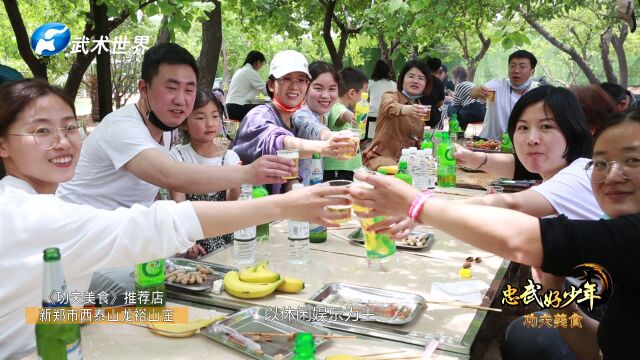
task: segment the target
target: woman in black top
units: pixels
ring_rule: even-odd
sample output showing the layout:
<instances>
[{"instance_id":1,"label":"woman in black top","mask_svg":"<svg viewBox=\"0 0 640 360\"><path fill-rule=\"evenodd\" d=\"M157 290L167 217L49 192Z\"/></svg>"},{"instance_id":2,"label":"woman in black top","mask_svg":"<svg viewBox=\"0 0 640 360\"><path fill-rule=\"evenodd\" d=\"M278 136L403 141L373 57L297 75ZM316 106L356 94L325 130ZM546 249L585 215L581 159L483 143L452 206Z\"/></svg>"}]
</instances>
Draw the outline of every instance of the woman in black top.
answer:
<instances>
[{"instance_id":1,"label":"woman in black top","mask_svg":"<svg viewBox=\"0 0 640 360\"><path fill-rule=\"evenodd\" d=\"M640 282L635 265L640 252L640 111L614 115L595 143L593 159L589 166L593 171L591 177L593 191L601 207L611 219L595 221L568 220L565 216L540 219L515 211L484 206L464 205L423 195L416 189L392 178L368 175L356 175L358 179L374 185L374 191L356 187L350 189L354 203L373 210L368 216L408 214L420 222L439 228L472 245L526 265L541 268L540 279L545 287L562 289L564 280L561 276L569 276L575 267L584 263L598 263L611 274L614 289L608 302L608 309L601 323L584 316L582 328L559 329L564 339L580 359L599 358L601 351L606 359L629 359L637 357L638 351L635 343L640 337L640 328L637 323L640 317L635 309L640 299ZM562 311L569 314L579 311L574 303ZM382 229L385 223L378 223L377 229L394 233L394 228Z\"/></svg>"}]
</instances>

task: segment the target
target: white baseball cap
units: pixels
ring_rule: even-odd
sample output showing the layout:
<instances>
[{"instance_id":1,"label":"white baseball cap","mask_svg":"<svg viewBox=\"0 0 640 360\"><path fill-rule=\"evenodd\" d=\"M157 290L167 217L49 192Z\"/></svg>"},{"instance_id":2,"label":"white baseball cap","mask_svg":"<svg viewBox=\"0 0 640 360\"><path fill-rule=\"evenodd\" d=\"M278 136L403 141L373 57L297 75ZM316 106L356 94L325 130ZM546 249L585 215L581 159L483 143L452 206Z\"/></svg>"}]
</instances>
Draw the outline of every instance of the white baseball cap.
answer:
<instances>
[{"instance_id":1,"label":"white baseball cap","mask_svg":"<svg viewBox=\"0 0 640 360\"><path fill-rule=\"evenodd\" d=\"M309 78L311 77L308 70L308 63L304 55L294 50L287 50L277 53L270 62L270 69L269 74L276 78L280 78L288 73L297 72L304 72Z\"/></svg>"}]
</instances>

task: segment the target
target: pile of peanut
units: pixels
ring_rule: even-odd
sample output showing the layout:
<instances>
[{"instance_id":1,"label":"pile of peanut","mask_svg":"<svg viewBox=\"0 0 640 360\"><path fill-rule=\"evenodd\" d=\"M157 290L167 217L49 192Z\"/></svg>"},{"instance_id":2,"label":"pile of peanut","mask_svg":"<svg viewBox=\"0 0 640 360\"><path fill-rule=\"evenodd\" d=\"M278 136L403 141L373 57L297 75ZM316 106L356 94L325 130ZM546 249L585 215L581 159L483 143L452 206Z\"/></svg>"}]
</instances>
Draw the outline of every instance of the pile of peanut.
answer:
<instances>
[{"instance_id":1,"label":"pile of peanut","mask_svg":"<svg viewBox=\"0 0 640 360\"><path fill-rule=\"evenodd\" d=\"M167 268L166 282L187 285L198 284L202 284L209 276L213 276L213 270L209 268L198 265L194 271L188 271L185 269L181 269Z\"/></svg>"}]
</instances>

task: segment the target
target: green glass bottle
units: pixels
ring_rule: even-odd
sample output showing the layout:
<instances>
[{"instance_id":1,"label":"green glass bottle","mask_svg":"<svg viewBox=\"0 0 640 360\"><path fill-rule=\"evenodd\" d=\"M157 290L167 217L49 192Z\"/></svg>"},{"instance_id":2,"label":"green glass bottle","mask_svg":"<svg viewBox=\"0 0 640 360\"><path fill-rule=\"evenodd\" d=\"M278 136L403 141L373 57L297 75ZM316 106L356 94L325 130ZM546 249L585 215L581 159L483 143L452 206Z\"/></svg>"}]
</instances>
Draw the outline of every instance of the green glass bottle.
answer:
<instances>
[{"instance_id":1,"label":"green glass bottle","mask_svg":"<svg viewBox=\"0 0 640 360\"><path fill-rule=\"evenodd\" d=\"M47 360L68 359L83 359L79 324L47 323L38 323L35 327L37 355L39 359ZM59 296L65 301L52 303L51 294L54 293L63 294L68 292L60 260L61 258L59 248L48 248L44 250L43 294L42 307L70 307L68 296Z\"/></svg>"},{"instance_id":2,"label":"green glass bottle","mask_svg":"<svg viewBox=\"0 0 640 360\"><path fill-rule=\"evenodd\" d=\"M513 145L510 137L508 133L503 133L501 137L501 150L502 152L513 153Z\"/></svg>"},{"instance_id":3,"label":"green glass bottle","mask_svg":"<svg viewBox=\"0 0 640 360\"><path fill-rule=\"evenodd\" d=\"M165 259L159 259L135 265L135 278L136 300L136 306L141 307L165 307L166 296L165 287Z\"/></svg>"},{"instance_id":4,"label":"green glass bottle","mask_svg":"<svg viewBox=\"0 0 640 360\"><path fill-rule=\"evenodd\" d=\"M294 355L291 360L316 360L315 353L315 344L313 334L309 333L297 333L295 337L293 349Z\"/></svg>"},{"instance_id":5,"label":"green glass bottle","mask_svg":"<svg viewBox=\"0 0 640 360\"><path fill-rule=\"evenodd\" d=\"M261 242L269 239L269 223L265 223L257 226L256 229L256 241ZM255 199L265 197L269 195L267 190L264 186L260 185L258 186L254 186L252 190L252 198Z\"/></svg>"},{"instance_id":6,"label":"green glass bottle","mask_svg":"<svg viewBox=\"0 0 640 360\"><path fill-rule=\"evenodd\" d=\"M457 114L453 114L449 122L449 127L450 139L454 142L456 142L458 138L458 133L463 131L462 130L460 126L457 118Z\"/></svg>"},{"instance_id":7,"label":"green glass bottle","mask_svg":"<svg viewBox=\"0 0 640 360\"><path fill-rule=\"evenodd\" d=\"M398 166L398 171L395 176L395 177L400 179L411 185L412 183L412 178L410 174L408 173L407 168L407 162L403 160L401 160Z\"/></svg>"},{"instance_id":8,"label":"green glass bottle","mask_svg":"<svg viewBox=\"0 0 640 360\"><path fill-rule=\"evenodd\" d=\"M438 186L443 187L456 187L456 160L454 156L455 150L455 146L446 132L445 135L442 139L442 141L438 146L437 151L438 157L437 180Z\"/></svg>"}]
</instances>

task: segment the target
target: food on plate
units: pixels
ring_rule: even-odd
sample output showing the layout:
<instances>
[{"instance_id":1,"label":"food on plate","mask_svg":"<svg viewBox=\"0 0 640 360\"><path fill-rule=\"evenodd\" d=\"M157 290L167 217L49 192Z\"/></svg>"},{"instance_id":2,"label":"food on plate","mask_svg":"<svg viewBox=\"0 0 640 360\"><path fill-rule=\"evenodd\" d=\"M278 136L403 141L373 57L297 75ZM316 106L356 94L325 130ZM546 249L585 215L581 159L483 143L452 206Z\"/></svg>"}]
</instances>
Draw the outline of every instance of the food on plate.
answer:
<instances>
[{"instance_id":1,"label":"food on plate","mask_svg":"<svg viewBox=\"0 0 640 360\"><path fill-rule=\"evenodd\" d=\"M213 270L209 268L203 266L197 265L194 272L183 268L179 269L175 269L175 268L169 265L166 269L166 276L165 281L168 283L172 283L186 285L201 284L205 281L210 277L213 277Z\"/></svg>"},{"instance_id":2,"label":"food on plate","mask_svg":"<svg viewBox=\"0 0 640 360\"><path fill-rule=\"evenodd\" d=\"M500 150L501 148L501 143L500 141L492 140L479 140L477 141L468 141L464 143L464 146L471 149L496 150Z\"/></svg>"},{"instance_id":3,"label":"food on plate","mask_svg":"<svg viewBox=\"0 0 640 360\"><path fill-rule=\"evenodd\" d=\"M418 247L422 247L426 245L430 234L425 232L414 232L409 234L408 238L396 241L396 245L414 246Z\"/></svg>"}]
</instances>

